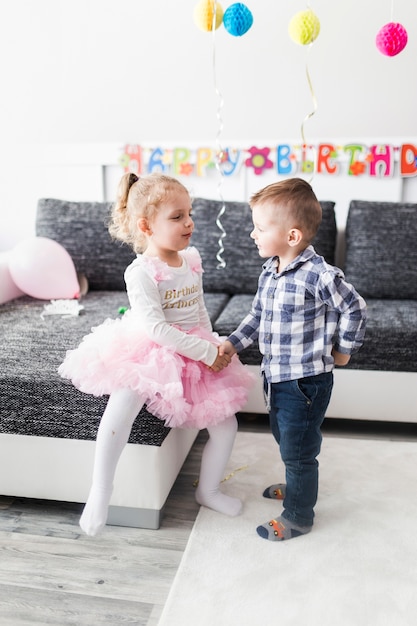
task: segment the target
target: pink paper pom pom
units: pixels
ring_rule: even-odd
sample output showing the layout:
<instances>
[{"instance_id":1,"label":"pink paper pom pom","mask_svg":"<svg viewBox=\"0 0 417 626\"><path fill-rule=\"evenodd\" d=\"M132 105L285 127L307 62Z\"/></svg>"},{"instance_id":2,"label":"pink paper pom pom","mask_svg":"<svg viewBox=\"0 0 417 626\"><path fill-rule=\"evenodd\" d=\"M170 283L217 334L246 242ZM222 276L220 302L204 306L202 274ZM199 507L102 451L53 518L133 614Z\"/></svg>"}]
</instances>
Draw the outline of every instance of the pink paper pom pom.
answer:
<instances>
[{"instance_id":1,"label":"pink paper pom pom","mask_svg":"<svg viewBox=\"0 0 417 626\"><path fill-rule=\"evenodd\" d=\"M405 47L407 43L408 37L406 29L399 23L390 22L382 27L376 35L376 45L379 51L383 54L391 57L400 53Z\"/></svg>"}]
</instances>

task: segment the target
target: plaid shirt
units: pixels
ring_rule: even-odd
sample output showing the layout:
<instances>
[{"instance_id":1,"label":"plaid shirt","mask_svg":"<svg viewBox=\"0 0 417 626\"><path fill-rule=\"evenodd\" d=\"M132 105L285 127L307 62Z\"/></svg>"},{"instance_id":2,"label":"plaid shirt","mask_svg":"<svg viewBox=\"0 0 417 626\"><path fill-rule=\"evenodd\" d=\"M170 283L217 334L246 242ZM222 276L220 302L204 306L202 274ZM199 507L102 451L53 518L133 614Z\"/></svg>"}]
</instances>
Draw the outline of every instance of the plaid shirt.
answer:
<instances>
[{"instance_id":1,"label":"plaid shirt","mask_svg":"<svg viewBox=\"0 0 417 626\"><path fill-rule=\"evenodd\" d=\"M366 303L351 284L347 283L341 270L330 265L309 246L289 265L281 272L277 272L279 258L273 257L265 263L259 280L257 293L253 301L251 310L236 330L227 338L239 352L258 339L263 358L261 368L268 383L273 383L316 375L333 370L334 365L331 353L333 347L340 353L351 354L359 349L363 342L366 319Z\"/></svg>"}]
</instances>

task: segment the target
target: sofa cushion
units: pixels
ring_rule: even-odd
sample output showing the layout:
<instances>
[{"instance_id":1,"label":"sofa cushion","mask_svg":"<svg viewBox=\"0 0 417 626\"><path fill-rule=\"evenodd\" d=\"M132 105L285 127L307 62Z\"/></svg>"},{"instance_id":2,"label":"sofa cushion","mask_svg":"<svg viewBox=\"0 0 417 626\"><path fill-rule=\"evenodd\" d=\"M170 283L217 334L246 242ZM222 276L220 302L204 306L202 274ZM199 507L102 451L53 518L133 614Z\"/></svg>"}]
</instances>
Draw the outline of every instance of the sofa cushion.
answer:
<instances>
[{"instance_id":1,"label":"sofa cushion","mask_svg":"<svg viewBox=\"0 0 417 626\"><path fill-rule=\"evenodd\" d=\"M91 290L125 290L124 275L125 270L135 256L132 250L126 245L111 239L107 229L111 203L89 202L73 202L55 199L40 199L38 203L36 222L36 235L46 237L55 240L63 246L71 256L77 272L86 275Z\"/></svg>"},{"instance_id":2,"label":"sofa cushion","mask_svg":"<svg viewBox=\"0 0 417 626\"><path fill-rule=\"evenodd\" d=\"M347 278L365 299L373 298L392 299L417 299L417 204L388 202L375 202L354 200L350 203L346 227L346 252L345 273Z\"/></svg>"},{"instance_id":3,"label":"sofa cushion","mask_svg":"<svg viewBox=\"0 0 417 626\"><path fill-rule=\"evenodd\" d=\"M6 433L50 437L95 440L101 416L107 403L107 397L97 397L79 392L69 381L61 379L56 370L64 358L66 350L75 348L86 333L109 317L114 318L118 316L119 307L129 306L126 292L104 291L91 291L80 302L84 308L77 317L65 317L54 315L41 317L46 302L26 296L1 305L1 320L5 330L5 339L0 346L0 359L3 373L0 379L0 398L8 398L1 410L0 432ZM170 430L163 422L147 411L145 406L133 424L129 442L160 446ZM217 317L229 299L227 294L205 294L205 301L211 320Z\"/></svg>"},{"instance_id":4,"label":"sofa cushion","mask_svg":"<svg viewBox=\"0 0 417 626\"><path fill-rule=\"evenodd\" d=\"M335 263L335 256L337 237L337 228L335 212L335 203L332 201L320 201L323 215L321 224L313 241L313 245L317 253L323 256L329 264L334 265Z\"/></svg>"},{"instance_id":5,"label":"sofa cushion","mask_svg":"<svg viewBox=\"0 0 417 626\"><path fill-rule=\"evenodd\" d=\"M364 343L360 350L352 356L347 368L354 369L394 371L417 371L417 364L414 347L417 343L417 301L407 300L382 300L377 299L368 301L368 315L367 328ZM238 325L249 311L254 297L250 295L235 295L230 300L214 324L215 329L221 336L226 336L235 330ZM244 363L252 365L259 365L262 359L257 342L240 353L239 357Z\"/></svg>"},{"instance_id":6,"label":"sofa cushion","mask_svg":"<svg viewBox=\"0 0 417 626\"><path fill-rule=\"evenodd\" d=\"M86 275L91 290L125 290L124 271L135 256L129 246L112 240L107 229L111 202L73 202L64 200L43 198L38 201L36 224L36 234L56 241L62 245L71 256L77 272ZM206 291L230 293L255 293L263 261L249 236L252 229L251 211L247 202L225 202L225 213L219 217L223 201L196 198L193 202L195 229L191 243L197 247L202 257L204 270L204 286ZM321 202L323 210L323 220L314 243L317 251L325 257L328 262L334 264L336 239L336 225L333 202ZM227 234L222 241L225 251L220 255L227 265L224 269L218 267L219 240L221 233L217 223L218 217Z\"/></svg>"},{"instance_id":7,"label":"sofa cushion","mask_svg":"<svg viewBox=\"0 0 417 626\"><path fill-rule=\"evenodd\" d=\"M351 369L417 372L417 360L415 356L415 347L417 343L417 300L395 300L367 299L368 316L366 331L363 345L359 351L353 355L347 367Z\"/></svg>"},{"instance_id":8,"label":"sofa cushion","mask_svg":"<svg viewBox=\"0 0 417 626\"><path fill-rule=\"evenodd\" d=\"M254 296L246 294L237 294L232 297L224 308L220 315L214 322L214 329L221 336L227 337L234 331L250 310ZM262 359L257 342L239 353L240 361L250 365L259 365Z\"/></svg>"},{"instance_id":9,"label":"sofa cushion","mask_svg":"<svg viewBox=\"0 0 417 626\"><path fill-rule=\"evenodd\" d=\"M195 227L191 243L196 246L202 256L204 271L204 288L206 292L225 292L233 294L255 293L264 260L260 257L257 249L250 235L253 228L251 210L248 203L194 198L193 203L193 216ZM321 203L323 210L323 219L318 233L313 243L318 253L323 255L329 263L334 264L337 232L334 208L335 202L325 201ZM217 223L218 218L227 235L222 240L224 251L220 253L219 240L222 232ZM218 267L221 259L226 263L224 268ZM224 205L225 211L220 215ZM222 259L216 258L219 253Z\"/></svg>"},{"instance_id":10,"label":"sofa cushion","mask_svg":"<svg viewBox=\"0 0 417 626\"><path fill-rule=\"evenodd\" d=\"M90 332L91 327L103 322L106 317L116 317L120 306L127 306L127 297L124 292L89 292L82 300L83 309L78 316L65 318L55 315L41 317L46 302L25 296L1 305L1 319L5 329L4 341L0 345L0 361L2 365L2 375L0 379L0 398L4 399L1 409L0 432L37 436L95 440L101 416L107 403L107 397L97 397L79 392L69 381L61 379L57 370L65 355L66 350L76 347L84 335ZM150 414L144 407L133 425L129 442L160 446L169 432L162 421Z\"/></svg>"},{"instance_id":11,"label":"sofa cushion","mask_svg":"<svg viewBox=\"0 0 417 626\"><path fill-rule=\"evenodd\" d=\"M204 297L204 301L210 318L213 323L219 316L229 300L230 300L230 295L221 293L209 293L205 292Z\"/></svg>"},{"instance_id":12,"label":"sofa cushion","mask_svg":"<svg viewBox=\"0 0 417 626\"><path fill-rule=\"evenodd\" d=\"M225 202L225 212L219 219L226 233L222 241L224 252L220 255L226 264L224 268L218 267L220 260L216 257L220 253L219 242L221 231L216 222L223 205L222 201L194 198L193 203L193 218L195 225L191 243L196 246L201 255L204 269L203 280L205 292L223 292L231 294L240 293L255 293L258 280L262 267L262 261L253 242L249 237L252 228L251 210L248 204L244 202Z\"/></svg>"}]
</instances>

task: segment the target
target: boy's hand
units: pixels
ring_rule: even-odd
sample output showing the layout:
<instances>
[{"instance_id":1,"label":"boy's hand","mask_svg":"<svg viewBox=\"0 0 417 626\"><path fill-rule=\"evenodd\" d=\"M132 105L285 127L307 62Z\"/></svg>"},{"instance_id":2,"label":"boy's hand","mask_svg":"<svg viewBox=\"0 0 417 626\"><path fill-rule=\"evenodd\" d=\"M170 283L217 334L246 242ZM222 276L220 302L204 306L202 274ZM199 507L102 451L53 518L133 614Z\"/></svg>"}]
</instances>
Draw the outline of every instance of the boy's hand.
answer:
<instances>
[{"instance_id":1,"label":"boy's hand","mask_svg":"<svg viewBox=\"0 0 417 626\"><path fill-rule=\"evenodd\" d=\"M231 342L226 340L221 344L219 346L219 353L220 355L224 355L226 354L230 356L231 357L238 352L236 350L235 348Z\"/></svg>"},{"instance_id":2,"label":"boy's hand","mask_svg":"<svg viewBox=\"0 0 417 626\"><path fill-rule=\"evenodd\" d=\"M218 353L216 358L214 362L210 367L211 370L215 372L219 372L220 371L229 365L231 361L231 356L228 354L221 354L220 351L220 347L222 346L218 346Z\"/></svg>"},{"instance_id":3,"label":"boy's hand","mask_svg":"<svg viewBox=\"0 0 417 626\"><path fill-rule=\"evenodd\" d=\"M332 355L334 359L334 364L337 366L345 366L350 360L350 355L341 353L337 351L333 348L332 351Z\"/></svg>"}]
</instances>

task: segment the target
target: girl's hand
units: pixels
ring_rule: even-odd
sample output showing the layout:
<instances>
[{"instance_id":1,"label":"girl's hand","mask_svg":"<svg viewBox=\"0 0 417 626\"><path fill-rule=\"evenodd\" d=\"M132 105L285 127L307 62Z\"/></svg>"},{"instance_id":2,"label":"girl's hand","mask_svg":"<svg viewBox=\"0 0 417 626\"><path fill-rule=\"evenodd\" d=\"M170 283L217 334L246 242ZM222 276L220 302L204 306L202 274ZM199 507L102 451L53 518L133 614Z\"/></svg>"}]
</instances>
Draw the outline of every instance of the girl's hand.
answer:
<instances>
[{"instance_id":1,"label":"girl's hand","mask_svg":"<svg viewBox=\"0 0 417 626\"><path fill-rule=\"evenodd\" d=\"M229 365L231 361L231 357L227 354L220 354L220 346L218 346L218 353L216 358L214 362L210 367L211 370L215 372L219 372L220 371Z\"/></svg>"}]
</instances>

